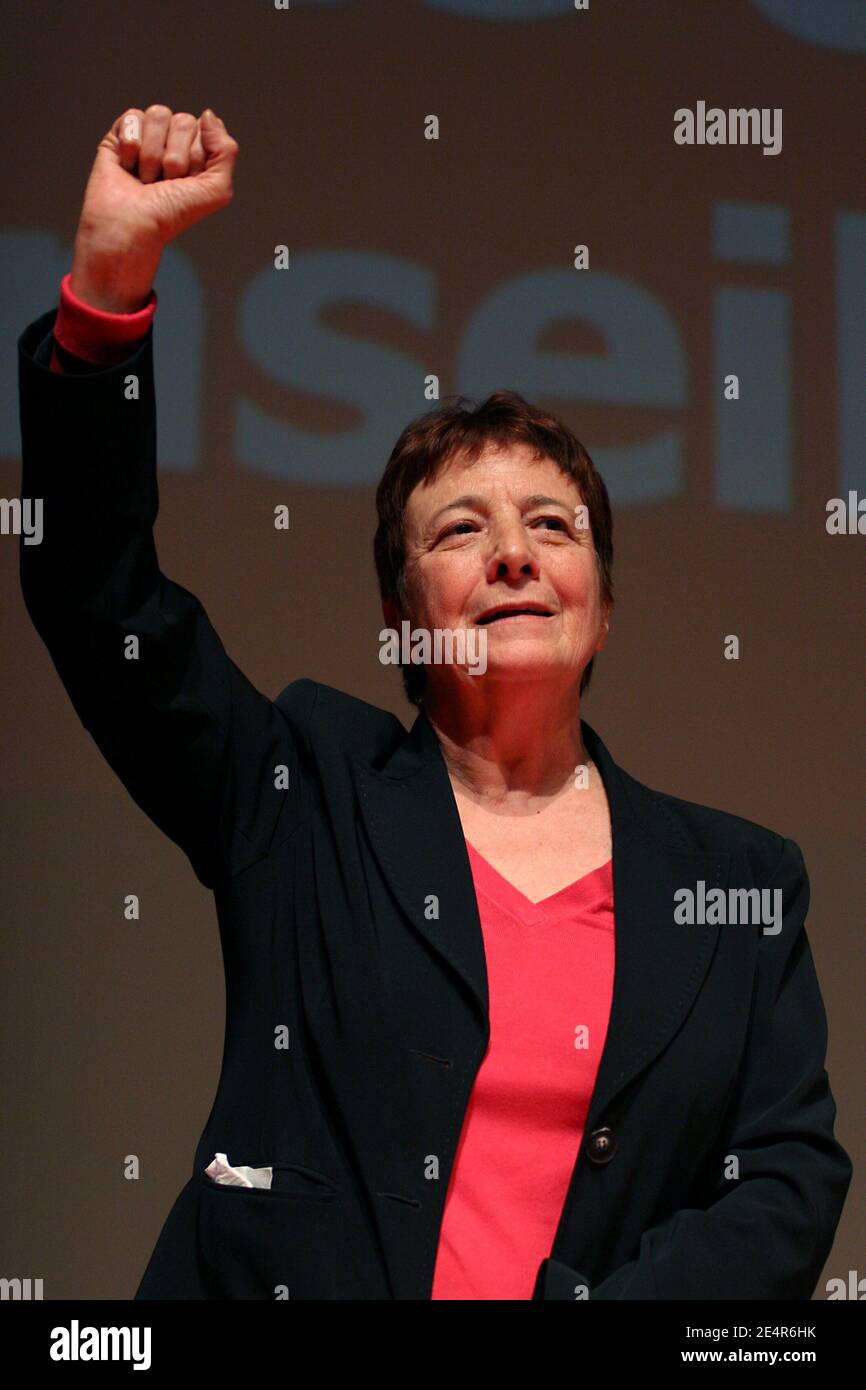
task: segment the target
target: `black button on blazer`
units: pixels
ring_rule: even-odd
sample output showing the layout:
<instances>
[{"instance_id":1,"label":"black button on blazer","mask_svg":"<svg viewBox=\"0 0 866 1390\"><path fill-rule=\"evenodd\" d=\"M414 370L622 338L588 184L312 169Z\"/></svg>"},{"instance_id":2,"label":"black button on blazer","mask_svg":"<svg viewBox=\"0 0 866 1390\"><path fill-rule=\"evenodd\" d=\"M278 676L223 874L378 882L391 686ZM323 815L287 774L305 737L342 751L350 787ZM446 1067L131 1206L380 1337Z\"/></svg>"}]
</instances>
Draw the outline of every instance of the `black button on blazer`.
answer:
<instances>
[{"instance_id":1,"label":"black button on blazer","mask_svg":"<svg viewBox=\"0 0 866 1390\"><path fill-rule=\"evenodd\" d=\"M393 715L310 679L295 680L273 701L258 691L230 659L197 598L160 572L152 534L158 508L152 333L121 366L62 376L48 370L54 310L31 323L18 340L24 496L44 499L44 542L19 548L25 604L84 726L137 803L185 852L197 876L214 894L226 972L227 1014L223 1064L214 1106L136 1294L139 1299L427 1299L431 1290L445 1195L472 1086L489 1039L488 988L482 934L460 819L437 738L422 712L408 733ZM616 966L611 1017L584 1134L547 1261L526 1273L528 1297L540 1299L810 1299L830 1249L853 1171L834 1135L835 1106L825 1069L827 1022L805 927L810 883L796 843L744 819L651 790L621 768L591 726L582 735L604 781L612 817ZM781 929L674 920L677 892L778 889L783 912ZM236 1164L275 1167L271 1189L223 1188L203 1172L217 1151ZM124 638L139 636L139 661L124 660ZM140 377L138 401L123 390L129 372Z\"/></svg>"}]
</instances>

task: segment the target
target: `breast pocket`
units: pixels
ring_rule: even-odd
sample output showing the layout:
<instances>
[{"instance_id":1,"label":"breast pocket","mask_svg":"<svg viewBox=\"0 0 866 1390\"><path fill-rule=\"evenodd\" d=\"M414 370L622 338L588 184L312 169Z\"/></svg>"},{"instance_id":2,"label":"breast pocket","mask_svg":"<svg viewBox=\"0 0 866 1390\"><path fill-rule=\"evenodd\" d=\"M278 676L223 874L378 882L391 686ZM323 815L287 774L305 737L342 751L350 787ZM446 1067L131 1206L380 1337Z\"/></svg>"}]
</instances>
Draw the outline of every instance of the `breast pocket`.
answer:
<instances>
[{"instance_id":1,"label":"breast pocket","mask_svg":"<svg viewBox=\"0 0 866 1390\"><path fill-rule=\"evenodd\" d=\"M223 1299L332 1299L337 1280L341 1225L337 1215L340 1202L337 1186L325 1175L298 1164L274 1161L271 1189L228 1186L214 1182L204 1171L196 1175L201 1194L199 1219L200 1249L211 1298Z\"/></svg>"}]
</instances>

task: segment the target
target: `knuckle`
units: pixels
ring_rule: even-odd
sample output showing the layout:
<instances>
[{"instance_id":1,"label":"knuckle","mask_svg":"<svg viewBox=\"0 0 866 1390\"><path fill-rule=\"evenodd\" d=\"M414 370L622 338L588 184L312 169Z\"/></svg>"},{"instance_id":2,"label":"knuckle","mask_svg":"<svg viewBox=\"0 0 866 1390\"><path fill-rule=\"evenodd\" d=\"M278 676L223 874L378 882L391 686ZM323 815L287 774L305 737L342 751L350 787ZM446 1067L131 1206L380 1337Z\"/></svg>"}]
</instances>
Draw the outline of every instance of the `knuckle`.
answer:
<instances>
[{"instance_id":1,"label":"knuckle","mask_svg":"<svg viewBox=\"0 0 866 1390\"><path fill-rule=\"evenodd\" d=\"M171 123L173 127L183 131L191 130L197 126L196 118L190 113L186 112L180 112L172 114Z\"/></svg>"},{"instance_id":2,"label":"knuckle","mask_svg":"<svg viewBox=\"0 0 866 1390\"><path fill-rule=\"evenodd\" d=\"M139 142L141 137L141 124L144 113L138 108L127 108L119 118L116 128L119 140L125 144L135 144Z\"/></svg>"},{"instance_id":3,"label":"knuckle","mask_svg":"<svg viewBox=\"0 0 866 1390\"><path fill-rule=\"evenodd\" d=\"M172 115L171 109L167 106L163 104L156 103L146 107L145 115L160 119L170 119Z\"/></svg>"}]
</instances>

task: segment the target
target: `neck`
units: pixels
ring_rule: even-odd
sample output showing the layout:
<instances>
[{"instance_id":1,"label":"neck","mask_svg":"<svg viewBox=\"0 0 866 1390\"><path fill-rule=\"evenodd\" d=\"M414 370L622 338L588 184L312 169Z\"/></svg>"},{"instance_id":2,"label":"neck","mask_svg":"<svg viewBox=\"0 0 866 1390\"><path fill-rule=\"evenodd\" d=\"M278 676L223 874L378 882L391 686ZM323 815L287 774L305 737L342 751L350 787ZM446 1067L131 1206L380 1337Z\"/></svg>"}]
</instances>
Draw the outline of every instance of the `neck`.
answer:
<instances>
[{"instance_id":1,"label":"neck","mask_svg":"<svg viewBox=\"0 0 866 1390\"><path fill-rule=\"evenodd\" d=\"M516 808L532 799L547 801L573 785L576 766L591 763L581 737L579 696L574 685L540 701L538 680L524 684L511 682L485 688L484 697L447 699L429 688L425 691L424 710L439 739L455 792L462 791L471 799L512 803Z\"/></svg>"}]
</instances>

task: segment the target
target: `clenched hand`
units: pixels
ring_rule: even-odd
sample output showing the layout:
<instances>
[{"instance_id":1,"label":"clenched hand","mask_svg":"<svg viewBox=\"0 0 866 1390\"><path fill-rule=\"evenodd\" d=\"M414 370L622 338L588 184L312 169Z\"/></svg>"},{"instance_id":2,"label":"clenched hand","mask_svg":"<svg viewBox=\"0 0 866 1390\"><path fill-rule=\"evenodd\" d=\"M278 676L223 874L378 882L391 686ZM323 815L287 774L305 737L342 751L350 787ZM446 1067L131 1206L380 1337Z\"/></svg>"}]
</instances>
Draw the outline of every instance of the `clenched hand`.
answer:
<instances>
[{"instance_id":1,"label":"clenched hand","mask_svg":"<svg viewBox=\"0 0 866 1390\"><path fill-rule=\"evenodd\" d=\"M76 238L71 281L73 292L95 307L114 312L131 312L146 303L163 249L170 241L232 200L234 169L239 147L220 118L207 108L198 119L188 112L173 113L166 105L151 105L147 109L129 108L113 122L99 144L85 192Z\"/></svg>"}]
</instances>

